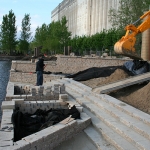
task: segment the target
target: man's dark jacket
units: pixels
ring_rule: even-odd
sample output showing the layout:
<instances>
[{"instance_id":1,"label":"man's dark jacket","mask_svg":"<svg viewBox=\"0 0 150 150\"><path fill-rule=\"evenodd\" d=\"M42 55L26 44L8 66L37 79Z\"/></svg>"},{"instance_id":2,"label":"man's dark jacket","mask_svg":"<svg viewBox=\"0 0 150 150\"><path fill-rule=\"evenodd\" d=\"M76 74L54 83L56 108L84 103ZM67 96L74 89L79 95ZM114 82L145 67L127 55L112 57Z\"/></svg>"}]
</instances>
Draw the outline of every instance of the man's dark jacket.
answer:
<instances>
[{"instance_id":1,"label":"man's dark jacket","mask_svg":"<svg viewBox=\"0 0 150 150\"><path fill-rule=\"evenodd\" d=\"M41 60L40 58L38 62L36 62L36 71L43 71L44 69L45 64L44 63L44 59L41 58Z\"/></svg>"}]
</instances>

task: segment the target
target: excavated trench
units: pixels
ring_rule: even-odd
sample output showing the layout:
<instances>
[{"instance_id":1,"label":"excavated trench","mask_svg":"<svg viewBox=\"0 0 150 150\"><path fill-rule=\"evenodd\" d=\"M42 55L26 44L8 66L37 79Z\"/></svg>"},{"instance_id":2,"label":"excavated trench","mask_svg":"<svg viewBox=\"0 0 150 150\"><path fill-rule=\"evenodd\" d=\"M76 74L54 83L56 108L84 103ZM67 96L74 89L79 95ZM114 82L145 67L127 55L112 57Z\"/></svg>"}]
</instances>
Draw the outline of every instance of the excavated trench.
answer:
<instances>
[{"instance_id":1,"label":"excavated trench","mask_svg":"<svg viewBox=\"0 0 150 150\"><path fill-rule=\"evenodd\" d=\"M107 94L120 100L146 113L150 114L150 93L149 91L150 87L150 83L148 82L144 82L142 83L126 87L119 90L114 91L110 93L107 93ZM121 69L117 69L116 71L109 76L108 77L104 77L96 78L85 81L82 81L80 82L92 88L98 87L109 83L124 79L130 77L125 71Z\"/></svg>"}]
</instances>

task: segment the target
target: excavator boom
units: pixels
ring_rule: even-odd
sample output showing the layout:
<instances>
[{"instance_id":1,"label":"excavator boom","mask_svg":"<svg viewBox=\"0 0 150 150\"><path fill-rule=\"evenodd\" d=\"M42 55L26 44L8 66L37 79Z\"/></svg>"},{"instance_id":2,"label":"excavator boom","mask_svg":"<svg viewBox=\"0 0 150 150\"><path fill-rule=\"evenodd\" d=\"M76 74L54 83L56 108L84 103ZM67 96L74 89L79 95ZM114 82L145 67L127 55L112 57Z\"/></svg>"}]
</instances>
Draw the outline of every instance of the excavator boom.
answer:
<instances>
[{"instance_id":1,"label":"excavator boom","mask_svg":"<svg viewBox=\"0 0 150 150\"><path fill-rule=\"evenodd\" d=\"M132 24L131 25L127 25L125 28L126 32L125 36L122 37L119 41L115 43L114 47L114 51L118 54L119 54L130 57L134 59L142 59L136 52L134 45L135 46L136 39L136 35L143 32L149 28L150 28L150 11L149 11L147 12L142 16L140 18L138 21L145 18L146 17L147 17L143 22L142 24L137 27Z\"/></svg>"}]
</instances>

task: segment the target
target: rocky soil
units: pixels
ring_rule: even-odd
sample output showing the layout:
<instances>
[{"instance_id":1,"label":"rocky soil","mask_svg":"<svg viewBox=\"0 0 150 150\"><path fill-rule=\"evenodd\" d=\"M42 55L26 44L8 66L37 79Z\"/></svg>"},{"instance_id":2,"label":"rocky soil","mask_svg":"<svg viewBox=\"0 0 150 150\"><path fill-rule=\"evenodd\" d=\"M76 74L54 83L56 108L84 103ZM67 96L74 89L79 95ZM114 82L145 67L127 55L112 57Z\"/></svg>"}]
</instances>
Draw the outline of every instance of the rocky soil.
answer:
<instances>
[{"instance_id":1,"label":"rocky soil","mask_svg":"<svg viewBox=\"0 0 150 150\"><path fill-rule=\"evenodd\" d=\"M4 59L9 60L14 60L27 61L31 61L31 59L38 59L38 57L26 56L13 56L3 55L5 56L0 55L0 60L6 60ZM44 57L44 61L56 61L57 59L57 57L55 56L46 56L48 57Z\"/></svg>"},{"instance_id":2,"label":"rocky soil","mask_svg":"<svg viewBox=\"0 0 150 150\"><path fill-rule=\"evenodd\" d=\"M149 93L150 88L150 84L149 82L145 82L143 83L142 83L126 87L116 91L110 92L112 93L107 93L107 94L120 100L142 111L146 113L150 114L150 91ZM117 69L115 72L108 77L102 77L89 80L85 81L80 81L84 84L92 88L98 87L103 85L105 84L109 84L109 83L124 79L129 77L129 76L125 71L121 69Z\"/></svg>"}]
</instances>

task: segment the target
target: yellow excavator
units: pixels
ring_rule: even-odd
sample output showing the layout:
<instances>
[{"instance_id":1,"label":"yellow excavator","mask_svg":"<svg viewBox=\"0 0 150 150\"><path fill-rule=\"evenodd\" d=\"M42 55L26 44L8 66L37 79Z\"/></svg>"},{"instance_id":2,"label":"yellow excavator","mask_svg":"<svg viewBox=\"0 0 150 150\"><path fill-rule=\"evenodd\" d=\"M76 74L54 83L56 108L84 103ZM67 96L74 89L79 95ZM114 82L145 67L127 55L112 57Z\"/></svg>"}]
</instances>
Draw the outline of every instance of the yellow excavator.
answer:
<instances>
[{"instance_id":1,"label":"yellow excavator","mask_svg":"<svg viewBox=\"0 0 150 150\"><path fill-rule=\"evenodd\" d=\"M143 15L134 23L126 26L125 28L126 32L125 36L123 36L120 40L115 43L114 48L115 53L130 57L130 58L137 59L141 60L142 58L137 54L134 46L136 41L136 37L134 37L138 34L143 32L149 28L150 28L150 11L147 12ZM139 21L143 19L144 19L144 18L146 19L141 23L143 24L141 24L137 27L133 24L135 24ZM148 17L146 18L144 17Z\"/></svg>"}]
</instances>

